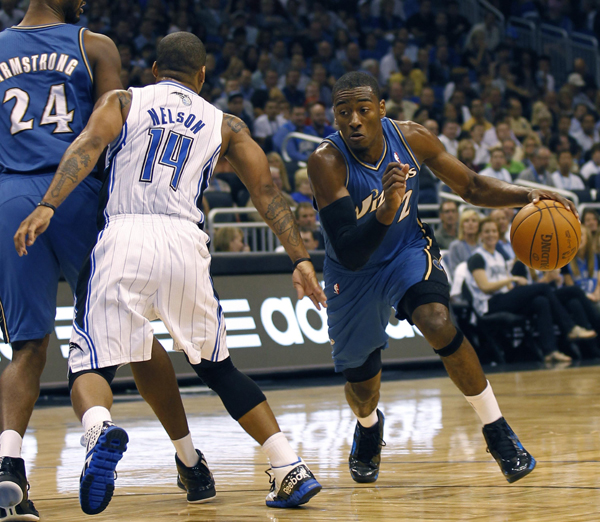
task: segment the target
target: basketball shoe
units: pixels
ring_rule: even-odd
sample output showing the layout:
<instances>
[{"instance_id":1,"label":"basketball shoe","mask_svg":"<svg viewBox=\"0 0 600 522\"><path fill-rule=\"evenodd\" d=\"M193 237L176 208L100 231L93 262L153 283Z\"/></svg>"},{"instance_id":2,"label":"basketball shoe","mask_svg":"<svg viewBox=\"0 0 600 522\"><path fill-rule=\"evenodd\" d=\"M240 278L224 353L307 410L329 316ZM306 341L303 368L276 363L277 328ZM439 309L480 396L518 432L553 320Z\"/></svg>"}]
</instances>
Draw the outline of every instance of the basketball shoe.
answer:
<instances>
[{"instance_id":1,"label":"basketball shoe","mask_svg":"<svg viewBox=\"0 0 600 522\"><path fill-rule=\"evenodd\" d=\"M187 501L190 503L202 503L207 502L216 497L215 483L206 461L202 453L196 449L199 459L198 463L192 467L188 467L184 465L176 454L175 459L178 472L177 484L179 488L187 492Z\"/></svg>"},{"instance_id":2,"label":"basketball shoe","mask_svg":"<svg viewBox=\"0 0 600 522\"><path fill-rule=\"evenodd\" d=\"M357 420L352 448L349 458L349 468L353 480L359 483L371 483L377 480L379 472L381 457L381 450L385 443L383 440L384 420L384 414L379 410L377 410L378 422L373 426L369 428L365 428Z\"/></svg>"},{"instance_id":3,"label":"basketball shoe","mask_svg":"<svg viewBox=\"0 0 600 522\"><path fill-rule=\"evenodd\" d=\"M39 520L39 514L32 503L28 498L28 491L29 485L27 481L24 462L22 458L6 457L0 458L0 521L21 521L25 522L30 521L34 522Z\"/></svg>"},{"instance_id":4,"label":"basketball shoe","mask_svg":"<svg viewBox=\"0 0 600 522\"><path fill-rule=\"evenodd\" d=\"M126 431L107 420L92 427L85 433L84 438L86 445L86 459L80 479L80 504L83 511L89 515L97 514L106 509L113 495L116 475L115 469L127 448L128 436Z\"/></svg>"},{"instance_id":5,"label":"basketball shoe","mask_svg":"<svg viewBox=\"0 0 600 522\"><path fill-rule=\"evenodd\" d=\"M503 417L491 423L484 426L482 431L488 447L487 451L494 457L506 479L510 483L517 481L530 473L536 467L536 461L525 449L514 432Z\"/></svg>"},{"instance_id":6,"label":"basketball shoe","mask_svg":"<svg viewBox=\"0 0 600 522\"><path fill-rule=\"evenodd\" d=\"M289 508L299 506L306 503L323 488L305 464L303 460L299 458L298 461L290 465L281 467L273 467L265 472L270 476L271 489L266 498L266 506L276 508Z\"/></svg>"}]
</instances>

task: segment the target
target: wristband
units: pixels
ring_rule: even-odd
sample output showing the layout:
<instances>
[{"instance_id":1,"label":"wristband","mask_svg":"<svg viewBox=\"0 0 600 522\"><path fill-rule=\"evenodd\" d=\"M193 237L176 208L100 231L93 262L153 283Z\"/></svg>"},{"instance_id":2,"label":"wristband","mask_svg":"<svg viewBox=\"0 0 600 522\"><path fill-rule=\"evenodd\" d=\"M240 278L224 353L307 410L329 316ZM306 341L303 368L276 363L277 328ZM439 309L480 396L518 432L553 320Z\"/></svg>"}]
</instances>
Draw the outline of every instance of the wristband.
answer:
<instances>
[{"instance_id":1,"label":"wristband","mask_svg":"<svg viewBox=\"0 0 600 522\"><path fill-rule=\"evenodd\" d=\"M44 201L40 201L37 206L43 206L52 209L54 212L55 213L57 209L55 206L49 203Z\"/></svg>"},{"instance_id":2,"label":"wristband","mask_svg":"<svg viewBox=\"0 0 600 522\"><path fill-rule=\"evenodd\" d=\"M308 261L312 263L312 260L309 258L301 258L299 259L293 263L293 270L295 270L299 264L305 261Z\"/></svg>"}]
</instances>

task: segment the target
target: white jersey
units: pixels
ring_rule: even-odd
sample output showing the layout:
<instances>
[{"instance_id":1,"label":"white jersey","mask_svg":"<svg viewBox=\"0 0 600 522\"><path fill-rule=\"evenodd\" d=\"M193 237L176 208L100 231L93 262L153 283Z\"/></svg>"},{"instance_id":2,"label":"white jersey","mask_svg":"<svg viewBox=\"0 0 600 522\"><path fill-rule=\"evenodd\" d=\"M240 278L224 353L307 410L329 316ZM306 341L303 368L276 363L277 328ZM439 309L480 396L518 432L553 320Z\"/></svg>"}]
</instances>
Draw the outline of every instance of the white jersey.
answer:
<instances>
[{"instance_id":1,"label":"white jersey","mask_svg":"<svg viewBox=\"0 0 600 522\"><path fill-rule=\"evenodd\" d=\"M179 217L200 224L204 223L204 216L200 209L202 194L207 187L219 157L222 139L221 132L223 112L207 102L191 89L173 81L163 81L143 88L131 88L132 101L129 113L120 135L108 148L107 164L110 168L107 191L108 198L104 214L107 224L113 216L136 214L156 214Z\"/></svg>"},{"instance_id":2,"label":"white jersey","mask_svg":"<svg viewBox=\"0 0 600 522\"><path fill-rule=\"evenodd\" d=\"M502 255L497 251L492 254L482 247L478 247L468 261L469 272L466 279L467 284L473 297L473 306L478 315L485 315L488 311L488 301L495 294L508 292L506 285L492 294L489 294L482 291L477 284L472 274L472 270L480 268L484 269L489 282L496 282L510 277L510 273L506 261ZM475 256L478 256L478 262L474 262Z\"/></svg>"}]
</instances>

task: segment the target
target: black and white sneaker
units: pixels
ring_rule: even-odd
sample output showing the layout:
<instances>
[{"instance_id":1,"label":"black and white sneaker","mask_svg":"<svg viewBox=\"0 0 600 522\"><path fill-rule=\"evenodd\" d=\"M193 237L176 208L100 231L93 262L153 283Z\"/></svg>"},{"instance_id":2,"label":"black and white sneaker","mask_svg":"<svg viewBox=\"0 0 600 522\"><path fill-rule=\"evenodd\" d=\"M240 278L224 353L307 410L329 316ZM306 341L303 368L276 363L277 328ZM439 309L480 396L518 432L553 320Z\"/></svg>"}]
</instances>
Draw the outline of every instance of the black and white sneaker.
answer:
<instances>
[{"instance_id":1,"label":"black and white sneaker","mask_svg":"<svg viewBox=\"0 0 600 522\"><path fill-rule=\"evenodd\" d=\"M8 457L2 457L0 460L0 521L11 521L34 522L39 521L39 514L32 503L28 498L28 492L29 486L26 476L25 464L22 458Z\"/></svg>"},{"instance_id":2,"label":"black and white sneaker","mask_svg":"<svg viewBox=\"0 0 600 522\"><path fill-rule=\"evenodd\" d=\"M364 428L357 420L351 452L349 458L349 467L352 478L355 482L362 483L370 483L376 481L379 473L381 458L381 450L385 443L383 440L384 420L384 414L379 410L377 410L378 422L373 426L369 428Z\"/></svg>"},{"instance_id":3,"label":"black and white sneaker","mask_svg":"<svg viewBox=\"0 0 600 522\"><path fill-rule=\"evenodd\" d=\"M321 491L322 487L313 474L303 461L300 459L291 465L267 470L271 483L271 489L266 498L266 506L276 508L289 508L299 506L306 503L313 497Z\"/></svg>"},{"instance_id":4,"label":"black and white sneaker","mask_svg":"<svg viewBox=\"0 0 600 522\"><path fill-rule=\"evenodd\" d=\"M199 459L198 463L192 467L188 467L184 465L176 454L175 459L178 472L177 484L179 488L187 492L187 501L190 503L202 503L207 502L216 497L215 483L213 476L202 453L196 449Z\"/></svg>"},{"instance_id":5,"label":"black and white sneaker","mask_svg":"<svg viewBox=\"0 0 600 522\"><path fill-rule=\"evenodd\" d=\"M536 467L536 461L531 454L526 451L516 435L502 416L500 419L483 427L483 434L488 446L487 451L494 457L506 479L510 484L528 475Z\"/></svg>"},{"instance_id":6,"label":"black and white sneaker","mask_svg":"<svg viewBox=\"0 0 600 522\"><path fill-rule=\"evenodd\" d=\"M127 448L128 436L126 431L109 421L105 421L101 424L97 424L85 433L84 438L86 445L86 459L80 479L80 504L83 511L89 515L97 514L105 510L113 496L116 474L115 469Z\"/></svg>"}]
</instances>

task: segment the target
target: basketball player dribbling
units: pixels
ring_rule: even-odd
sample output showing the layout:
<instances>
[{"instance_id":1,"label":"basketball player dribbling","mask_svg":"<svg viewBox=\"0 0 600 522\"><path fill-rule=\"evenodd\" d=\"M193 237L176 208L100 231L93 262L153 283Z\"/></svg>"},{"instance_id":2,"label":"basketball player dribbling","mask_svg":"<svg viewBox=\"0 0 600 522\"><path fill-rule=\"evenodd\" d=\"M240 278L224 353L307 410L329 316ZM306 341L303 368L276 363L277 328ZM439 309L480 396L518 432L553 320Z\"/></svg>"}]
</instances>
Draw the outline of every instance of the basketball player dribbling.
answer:
<instances>
[{"instance_id":1,"label":"basketball player dribbling","mask_svg":"<svg viewBox=\"0 0 600 522\"><path fill-rule=\"evenodd\" d=\"M374 482L378 478L383 437L384 415L377 407L380 395L381 351L387 347L386 327L393 306L397 318L416 325L441 359L449 375L479 416L489 450L510 483L522 478L534 469L536 461L524 448L502 415L491 387L484 374L474 349L450 319L448 280L440 262L440 253L430 227L419 220L417 213L419 168L424 162L439 178L464 199L472 204L489 207L517 207L543 199L556 199L575 212L574 204L547 190L530 190L476 174L447 152L439 140L420 125L412 122L397 122L387 118L377 81L367 73L353 72L342 76L333 87L334 115L340 131L325 140L309 158L308 171L325 232L326 256L324 273L329 333L336 371L343 373L347 381L345 391L348 404L358 418L349 463L351 477L358 482Z\"/></svg>"},{"instance_id":2,"label":"basketball player dribbling","mask_svg":"<svg viewBox=\"0 0 600 522\"><path fill-rule=\"evenodd\" d=\"M0 521L19 520L36 521L40 516L28 496L28 485L20 449L39 391L40 376L45 365L49 335L54 329L57 287L61 271L74 292L79 271L97 235L96 212L101 181L91 176L73 193L71 203L58 211L44 238L27 259L19 259L13 248L13 236L18 225L34 208L49 186L63 153L85 126L97 99L109 90L121 88L120 74L121 62L115 44L107 37L73 25L79 20L84 2L79 0L31 0L25 17L19 25L4 30L0 35L0 196L0 327L5 342L12 345L12 359L0 378L0 499Z\"/></svg>"},{"instance_id":3,"label":"basketball player dribbling","mask_svg":"<svg viewBox=\"0 0 600 522\"><path fill-rule=\"evenodd\" d=\"M261 446L271 462L272 488L265 501L269 507L284 508L305 504L322 488L281 432L266 399L256 384L233 366L226 345L224 316L210 278L209 237L203 232L204 216L198 207L219 158L225 155L249 190L253 202L294 261L293 281L299 297L308 296L318 308L326 301L288 205L272 180L267 159L241 120L221 112L198 95L204 83L206 52L201 40L189 33L178 32L161 39L153 69L158 83L145 88L109 92L98 103L84 131L66 151L41 205L23 221L13 240L19 255L27 254L38 237L49 227L54 210L87 175L107 144L108 177L103 188L103 227L79 277L69 363L69 380L73 406L84 427L88 450L80 482L80 505L87 514L98 514L108 506L114 490L114 471L128 444L127 432L114 424L109 411L112 404L111 382L119 365L130 363L140 394L150 404L175 445L179 487L187 492L188 502L202 503L216 496L213 477L201 452L194 448L170 358L154 338L150 321L161 318L175 340L175 348L184 353L200 377L219 395L229 413Z\"/></svg>"}]
</instances>

